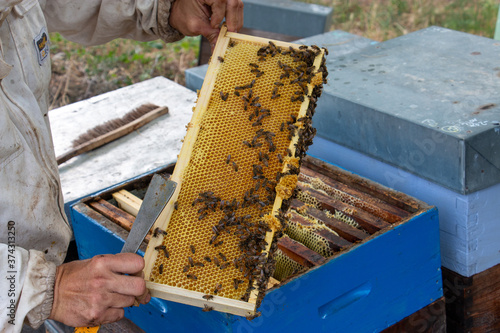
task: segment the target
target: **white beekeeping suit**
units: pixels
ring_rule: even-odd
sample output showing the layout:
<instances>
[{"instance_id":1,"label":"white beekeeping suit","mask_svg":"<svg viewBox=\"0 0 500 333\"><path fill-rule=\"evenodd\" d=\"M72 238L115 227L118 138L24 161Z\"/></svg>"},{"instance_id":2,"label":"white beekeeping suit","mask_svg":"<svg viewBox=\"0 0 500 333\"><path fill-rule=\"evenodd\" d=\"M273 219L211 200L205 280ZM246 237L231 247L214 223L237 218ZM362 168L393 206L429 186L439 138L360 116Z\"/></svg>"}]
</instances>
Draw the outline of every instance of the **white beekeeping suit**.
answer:
<instances>
[{"instance_id":1,"label":"white beekeeping suit","mask_svg":"<svg viewBox=\"0 0 500 333\"><path fill-rule=\"evenodd\" d=\"M154 0L0 0L0 327L0 332L20 332L24 322L36 328L49 316L52 306L56 266L63 262L71 235L71 231L63 209L63 200L47 114L48 110L48 88L51 72L49 52L49 31L59 31L68 39L87 45L99 44L121 37L145 41L161 38L166 41L175 41L183 36L168 26L168 18L171 2ZM159 5L161 14L157 15Z\"/></svg>"}]
</instances>

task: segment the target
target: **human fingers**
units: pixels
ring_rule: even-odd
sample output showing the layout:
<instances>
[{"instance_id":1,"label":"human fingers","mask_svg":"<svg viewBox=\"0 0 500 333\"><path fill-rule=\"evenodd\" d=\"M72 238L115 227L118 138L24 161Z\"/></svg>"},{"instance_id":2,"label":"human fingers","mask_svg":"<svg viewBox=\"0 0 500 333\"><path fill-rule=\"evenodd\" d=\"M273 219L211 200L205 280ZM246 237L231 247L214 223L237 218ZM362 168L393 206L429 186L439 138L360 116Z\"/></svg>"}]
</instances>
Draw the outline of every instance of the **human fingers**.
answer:
<instances>
[{"instance_id":1,"label":"human fingers","mask_svg":"<svg viewBox=\"0 0 500 333\"><path fill-rule=\"evenodd\" d=\"M110 285L110 291L120 294L125 295L137 297L144 295L146 291L146 283L142 277L127 275L116 275L113 282Z\"/></svg>"},{"instance_id":2,"label":"human fingers","mask_svg":"<svg viewBox=\"0 0 500 333\"><path fill-rule=\"evenodd\" d=\"M227 0L226 9L226 22L228 31L233 32L238 32L243 26L243 11L244 5L241 0Z\"/></svg>"},{"instance_id":3,"label":"human fingers","mask_svg":"<svg viewBox=\"0 0 500 333\"><path fill-rule=\"evenodd\" d=\"M114 255L107 255L100 257L101 261L97 265L113 272L124 274L135 274L142 271L144 268L145 263L143 258L137 254L129 253L121 253Z\"/></svg>"},{"instance_id":4,"label":"human fingers","mask_svg":"<svg viewBox=\"0 0 500 333\"><path fill-rule=\"evenodd\" d=\"M115 293L110 293L108 303L107 301L108 308L124 308L133 306L135 303L136 298L133 296Z\"/></svg>"},{"instance_id":5,"label":"human fingers","mask_svg":"<svg viewBox=\"0 0 500 333\"><path fill-rule=\"evenodd\" d=\"M51 313L49 318L59 321L71 326L85 326L120 320L123 314L115 310L110 313L107 312L110 307L121 306L128 306L132 304L134 300L133 296L123 296L110 291L109 287L117 274L106 269L106 266L102 264L107 262L107 256L97 256L89 260L75 261L62 265L57 268L54 289L54 298Z\"/></svg>"},{"instance_id":6,"label":"human fingers","mask_svg":"<svg viewBox=\"0 0 500 333\"><path fill-rule=\"evenodd\" d=\"M150 291L146 287L144 292L141 296L137 296L136 299L138 303L142 304L146 304L150 302L151 298ZM145 275L143 271L140 272L133 275L142 278L144 281L144 277ZM133 304L138 306L138 304L137 303Z\"/></svg>"},{"instance_id":7,"label":"human fingers","mask_svg":"<svg viewBox=\"0 0 500 333\"><path fill-rule=\"evenodd\" d=\"M223 20L226 15L226 0L203 0L207 6L209 6L211 10L210 19L210 24L213 29L218 29Z\"/></svg>"},{"instance_id":8,"label":"human fingers","mask_svg":"<svg viewBox=\"0 0 500 333\"><path fill-rule=\"evenodd\" d=\"M170 12L169 22L170 26L187 36L204 35L207 29L211 29L210 22L211 11L210 7L205 4L203 0L177 0L172 3L172 6Z\"/></svg>"},{"instance_id":9,"label":"human fingers","mask_svg":"<svg viewBox=\"0 0 500 333\"><path fill-rule=\"evenodd\" d=\"M145 304L149 303L151 299L151 295L149 290L146 287L146 290L144 294L140 296L136 297L136 300L141 304Z\"/></svg>"}]
</instances>

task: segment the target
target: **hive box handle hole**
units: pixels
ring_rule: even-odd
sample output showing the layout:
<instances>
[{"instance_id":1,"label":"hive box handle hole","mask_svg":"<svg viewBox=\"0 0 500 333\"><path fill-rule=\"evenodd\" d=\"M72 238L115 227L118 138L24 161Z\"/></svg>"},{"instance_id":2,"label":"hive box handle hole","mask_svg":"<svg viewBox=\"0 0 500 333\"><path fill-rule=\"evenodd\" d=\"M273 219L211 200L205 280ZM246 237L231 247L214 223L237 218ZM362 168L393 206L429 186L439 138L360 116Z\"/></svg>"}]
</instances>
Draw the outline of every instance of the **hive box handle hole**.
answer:
<instances>
[{"instance_id":1,"label":"hive box handle hole","mask_svg":"<svg viewBox=\"0 0 500 333\"><path fill-rule=\"evenodd\" d=\"M318 314L321 319L325 319L329 316L335 313L344 308L349 306L355 302L360 300L364 298L370 294L372 287L371 282L367 282L354 288L347 292L334 299L323 305L318 308Z\"/></svg>"}]
</instances>

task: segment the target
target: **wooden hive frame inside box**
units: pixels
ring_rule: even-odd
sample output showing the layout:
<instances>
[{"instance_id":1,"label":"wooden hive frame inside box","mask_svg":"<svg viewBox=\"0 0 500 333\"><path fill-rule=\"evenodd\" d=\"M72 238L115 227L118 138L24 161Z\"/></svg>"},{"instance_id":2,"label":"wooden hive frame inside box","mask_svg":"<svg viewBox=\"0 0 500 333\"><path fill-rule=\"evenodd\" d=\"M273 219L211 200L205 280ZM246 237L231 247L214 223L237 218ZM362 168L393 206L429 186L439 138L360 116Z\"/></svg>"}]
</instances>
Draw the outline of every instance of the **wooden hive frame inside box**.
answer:
<instances>
[{"instance_id":1,"label":"wooden hive frame inside box","mask_svg":"<svg viewBox=\"0 0 500 333\"><path fill-rule=\"evenodd\" d=\"M324 50L314 47L309 47L227 32L224 26L221 32L181 150L177 164L171 179L178 183L178 188L153 227L166 233L157 233L151 238L145 257L145 278L152 295L164 299L242 316L254 315L272 270L273 263L269 256L276 248L275 241L276 232L281 229L282 211L289 203L297 178L300 162L314 134L310 122L325 77ZM255 132L254 139L241 135ZM234 68L245 69L237 72Z\"/></svg>"}]
</instances>

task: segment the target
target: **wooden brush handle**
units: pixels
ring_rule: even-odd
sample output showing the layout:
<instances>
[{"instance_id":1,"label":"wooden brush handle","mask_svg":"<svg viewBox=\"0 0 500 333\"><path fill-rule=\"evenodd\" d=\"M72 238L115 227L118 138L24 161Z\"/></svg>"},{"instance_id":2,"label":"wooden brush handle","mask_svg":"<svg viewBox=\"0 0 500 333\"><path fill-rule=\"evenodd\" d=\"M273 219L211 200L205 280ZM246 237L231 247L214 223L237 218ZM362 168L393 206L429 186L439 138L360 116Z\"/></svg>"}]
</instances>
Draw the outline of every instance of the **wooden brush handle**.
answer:
<instances>
[{"instance_id":1,"label":"wooden brush handle","mask_svg":"<svg viewBox=\"0 0 500 333\"><path fill-rule=\"evenodd\" d=\"M127 124L100 136L86 142L57 157L57 164L59 165L78 155L87 152L104 145L121 137L132 132L153 120L169 112L167 106L163 106L155 109Z\"/></svg>"}]
</instances>

